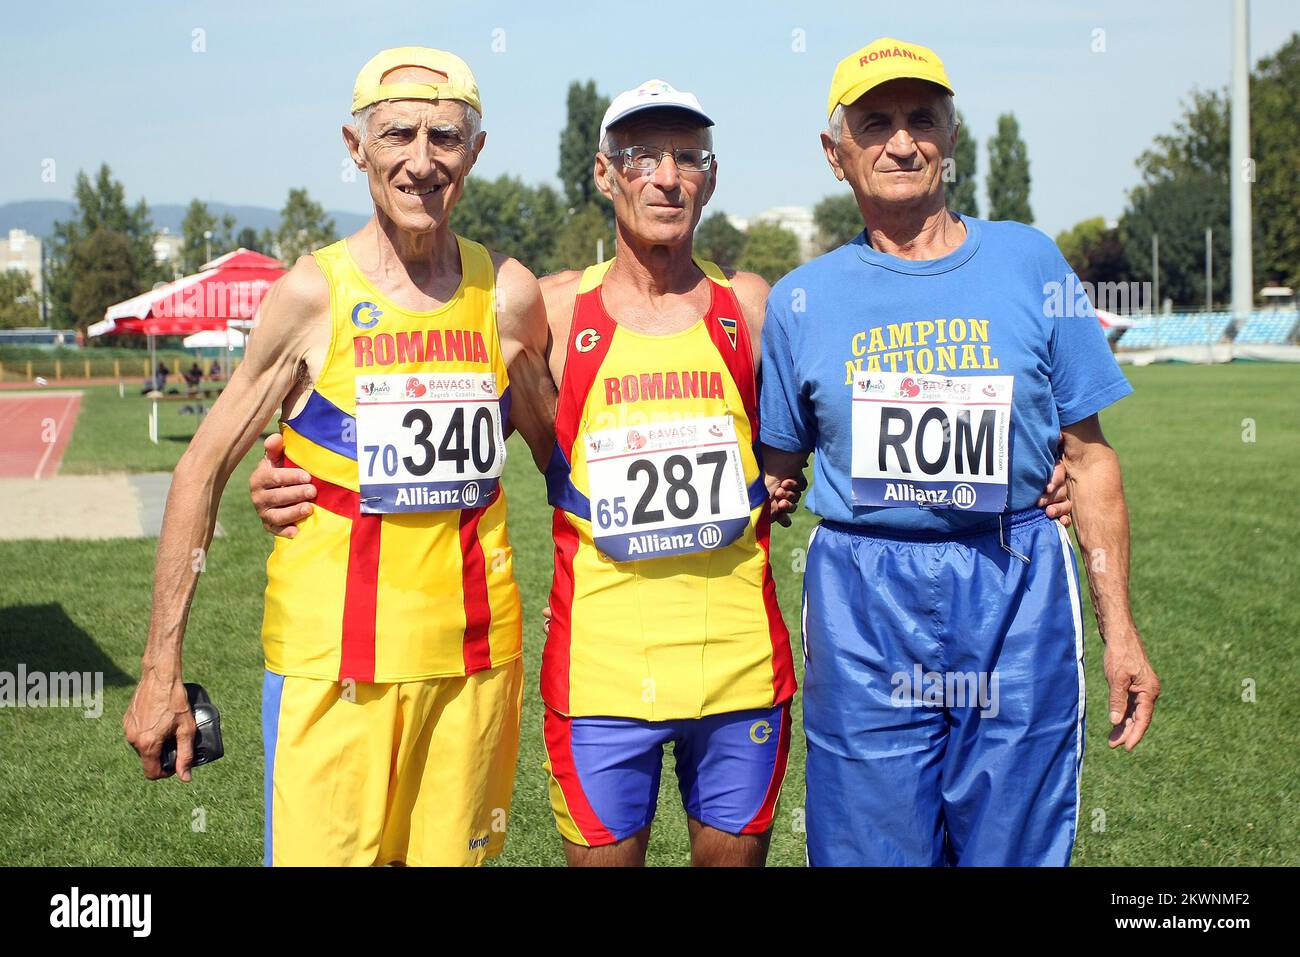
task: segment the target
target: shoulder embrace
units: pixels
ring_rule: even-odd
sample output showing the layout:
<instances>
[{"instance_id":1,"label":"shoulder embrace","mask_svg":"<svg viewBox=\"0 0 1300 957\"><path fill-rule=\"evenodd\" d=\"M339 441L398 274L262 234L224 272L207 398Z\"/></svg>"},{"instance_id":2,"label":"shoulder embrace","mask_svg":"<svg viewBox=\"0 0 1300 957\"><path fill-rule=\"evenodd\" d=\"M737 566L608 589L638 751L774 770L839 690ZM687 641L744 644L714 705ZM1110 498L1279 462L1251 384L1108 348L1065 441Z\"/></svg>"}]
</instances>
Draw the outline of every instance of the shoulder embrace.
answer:
<instances>
[{"instance_id":1,"label":"shoulder embrace","mask_svg":"<svg viewBox=\"0 0 1300 957\"><path fill-rule=\"evenodd\" d=\"M579 286L584 270L567 270L544 276L539 281L541 294L545 303L548 319L552 329L561 328L567 329L570 321Z\"/></svg>"},{"instance_id":2,"label":"shoulder embrace","mask_svg":"<svg viewBox=\"0 0 1300 957\"><path fill-rule=\"evenodd\" d=\"M494 252L492 256L496 275L496 310L498 329L508 339L523 341L544 341L546 334L544 307L538 281L531 271L516 259Z\"/></svg>"},{"instance_id":3,"label":"shoulder embrace","mask_svg":"<svg viewBox=\"0 0 1300 957\"><path fill-rule=\"evenodd\" d=\"M496 284L501 296L503 308L518 307L526 308L540 296L538 281L532 272L516 259L502 253L491 252Z\"/></svg>"},{"instance_id":4,"label":"shoulder embrace","mask_svg":"<svg viewBox=\"0 0 1300 957\"><path fill-rule=\"evenodd\" d=\"M727 269L724 272L730 283L733 292L741 306L747 320L751 327L757 328L761 326L769 293L771 288L765 279L756 273Z\"/></svg>"}]
</instances>

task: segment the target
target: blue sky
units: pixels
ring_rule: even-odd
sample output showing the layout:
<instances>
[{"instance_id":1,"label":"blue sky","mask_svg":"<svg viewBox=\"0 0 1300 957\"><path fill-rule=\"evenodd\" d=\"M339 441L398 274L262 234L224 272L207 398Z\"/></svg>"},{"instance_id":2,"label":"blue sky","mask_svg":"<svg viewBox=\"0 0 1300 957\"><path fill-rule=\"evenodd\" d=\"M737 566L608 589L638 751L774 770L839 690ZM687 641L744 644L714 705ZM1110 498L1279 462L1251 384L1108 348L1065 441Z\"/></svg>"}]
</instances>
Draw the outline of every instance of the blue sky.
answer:
<instances>
[{"instance_id":1,"label":"blue sky","mask_svg":"<svg viewBox=\"0 0 1300 957\"><path fill-rule=\"evenodd\" d=\"M478 76L489 137L476 176L510 172L530 182L554 182L567 85L573 79L593 78L607 95L655 76L695 92L715 117L720 181L711 207L747 217L775 205L809 205L839 189L818 150L827 86L836 60L878 36L888 35L932 46L945 61L968 127L980 141L980 178L988 165L984 145L1000 112L1014 111L1029 149L1035 223L1052 234L1090 215L1118 216L1137 177L1134 160L1158 132L1169 130L1187 93L1229 83L1231 0L1044 2L780 3L668 3L412 2L132 2L126 3L29 3L5 12L0 40L0 173L0 201L70 197L76 170L108 162L133 199L142 195L154 203L202 199L279 208L291 186L304 186L328 208L366 212L370 206L363 179L346 183L341 138L355 72L376 50L417 43L445 48L466 57ZM1293 0L1252 0L1251 63L1300 29L1300 4ZM56 162L53 184L40 177L46 158ZM1095 30L1104 30L1105 52L1093 52ZM194 52L196 29L207 52Z\"/></svg>"}]
</instances>

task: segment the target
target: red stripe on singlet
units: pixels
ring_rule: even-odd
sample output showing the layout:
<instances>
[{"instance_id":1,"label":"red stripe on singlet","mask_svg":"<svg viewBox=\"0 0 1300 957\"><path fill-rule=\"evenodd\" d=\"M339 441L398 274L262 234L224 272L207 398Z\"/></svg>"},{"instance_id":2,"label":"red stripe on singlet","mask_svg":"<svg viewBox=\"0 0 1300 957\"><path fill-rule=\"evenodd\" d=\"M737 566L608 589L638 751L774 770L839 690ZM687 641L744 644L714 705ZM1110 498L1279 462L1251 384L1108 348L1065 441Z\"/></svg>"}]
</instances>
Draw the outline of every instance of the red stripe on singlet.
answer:
<instances>
[{"instance_id":1,"label":"red stripe on singlet","mask_svg":"<svg viewBox=\"0 0 1300 957\"><path fill-rule=\"evenodd\" d=\"M351 521L342 625L339 678L373 683L375 673L377 586L381 536L381 515L361 515L359 493L312 475L309 482L317 488L314 504ZM284 468L301 468L285 456Z\"/></svg>"},{"instance_id":2,"label":"red stripe on singlet","mask_svg":"<svg viewBox=\"0 0 1300 957\"><path fill-rule=\"evenodd\" d=\"M462 555L462 589L466 624L463 639L463 658L467 675L489 669L492 665L489 639L491 616L485 556L478 535L478 526L483 515L500 493L498 489L489 504L479 508L462 510L459 529Z\"/></svg>"}]
</instances>

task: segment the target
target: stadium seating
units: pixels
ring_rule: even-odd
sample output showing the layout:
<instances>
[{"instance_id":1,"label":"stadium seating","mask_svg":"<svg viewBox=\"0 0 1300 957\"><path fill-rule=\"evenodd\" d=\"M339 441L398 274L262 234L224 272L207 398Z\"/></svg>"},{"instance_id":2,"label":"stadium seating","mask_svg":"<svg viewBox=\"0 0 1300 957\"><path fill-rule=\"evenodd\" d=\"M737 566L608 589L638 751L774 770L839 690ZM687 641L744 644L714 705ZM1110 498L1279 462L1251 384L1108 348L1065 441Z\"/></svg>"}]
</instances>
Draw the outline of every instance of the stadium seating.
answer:
<instances>
[{"instance_id":1,"label":"stadium seating","mask_svg":"<svg viewBox=\"0 0 1300 957\"><path fill-rule=\"evenodd\" d=\"M1269 311L1251 313L1244 323L1240 324L1234 341L1239 344L1284 344L1290 341L1296 333L1296 327L1300 319L1300 314L1295 311Z\"/></svg>"},{"instance_id":2,"label":"stadium seating","mask_svg":"<svg viewBox=\"0 0 1300 957\"><path fill-rule=\"evenodd\" d=\"M1144 318L1144 325L1128 329L1119 340L1119 349L1143 349L1176 346L1212 345L1222 340L1232 320L1231 314L1227 312L1172 314Z\"/></svg>"}]
</instances>

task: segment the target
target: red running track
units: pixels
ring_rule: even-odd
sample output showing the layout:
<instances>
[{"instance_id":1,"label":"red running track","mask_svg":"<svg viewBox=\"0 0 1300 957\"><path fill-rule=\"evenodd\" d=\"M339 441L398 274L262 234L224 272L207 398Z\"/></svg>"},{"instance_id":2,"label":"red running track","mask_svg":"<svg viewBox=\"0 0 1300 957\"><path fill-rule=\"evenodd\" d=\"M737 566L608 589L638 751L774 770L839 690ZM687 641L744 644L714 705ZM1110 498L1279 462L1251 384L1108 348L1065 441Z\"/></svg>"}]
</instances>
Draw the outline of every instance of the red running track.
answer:
<instances>
[{"instance_id":1,"label":"red running track","mask_svg":"<svg viewBox=\"0 0 1300 957\"><path fill-rule=\"evenodd\" d=\"M74 429L81 398L81 393L55 393L47 395L0 395L0 478L48 478L57 474L62 456Z\"/></svg>"}]
</instances>

